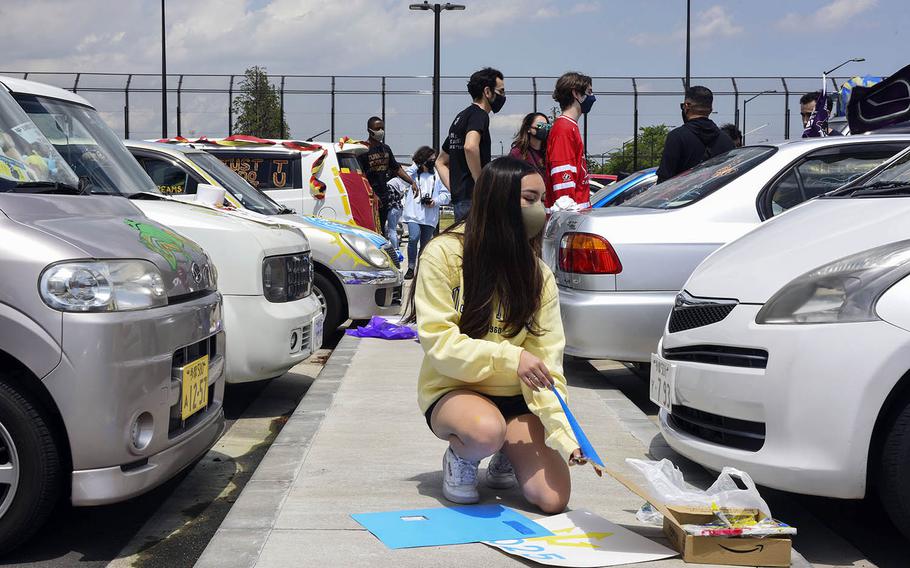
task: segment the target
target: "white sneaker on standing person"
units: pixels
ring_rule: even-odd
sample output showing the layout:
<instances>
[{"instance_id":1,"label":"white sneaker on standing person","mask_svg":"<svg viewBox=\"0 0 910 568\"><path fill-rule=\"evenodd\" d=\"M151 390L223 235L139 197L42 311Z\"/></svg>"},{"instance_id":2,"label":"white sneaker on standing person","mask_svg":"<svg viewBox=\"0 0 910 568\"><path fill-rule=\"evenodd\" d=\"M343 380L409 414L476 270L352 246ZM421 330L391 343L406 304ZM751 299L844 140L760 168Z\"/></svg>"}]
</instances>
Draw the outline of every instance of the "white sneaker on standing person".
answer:
<instances>
[{"instance_id":1,"label":"white sneaker on standing person","mask_svg":"<svg viewBox=\"0 0 910 568\"><path fill-rule=\"evenodd\" d=\"M398 235L398 226L402 216L403 201L406 194L413 192L412 186L399 177L394 177L387 182L388 194L387 200L388 204L388 208L386 232L385 236L390 242L395 250L398 251L400 245Z\"/></svg>"},{"instance_id":2,"label":"white sneaker on standing person","mask_svg":"<svg viewBox=\"0 0 910 568\"><path fill-rule=\"evenodd\" d=\"M413 156L413 164L405 170L415 182L417 191L410 190L405 193L402 221L407 225L409 234L408 249L408 266L404 279L413 278L419 255L432 238L439 223L440 206L450 204L451 194L441 181L435 170L436 152L428 146L421 146Z\"/></svg>"}]
</instances>

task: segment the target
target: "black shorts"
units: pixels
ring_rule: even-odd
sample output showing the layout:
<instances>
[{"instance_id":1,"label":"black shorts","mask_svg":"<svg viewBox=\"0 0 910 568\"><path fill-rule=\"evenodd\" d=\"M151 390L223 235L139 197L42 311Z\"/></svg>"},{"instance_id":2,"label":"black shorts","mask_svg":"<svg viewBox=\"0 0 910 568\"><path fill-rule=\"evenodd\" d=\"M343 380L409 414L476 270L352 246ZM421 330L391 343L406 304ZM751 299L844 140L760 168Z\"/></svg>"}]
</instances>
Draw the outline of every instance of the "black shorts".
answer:
<instances>
[{"instance_id":1,"label":"black shorts","mask_svg":"<svg viewBox=\"0 0 910 568\"><path fill-rule=\"evenodd\" d=\"M506 421L515 417L531 413L523 396L524 395L504 396L499 396L481 395L491 401L499 410ZM436 406L442 397L441 397L430 405L425 414L426 421L432 432L431 417Z\"/></svg>"}]
</instances>

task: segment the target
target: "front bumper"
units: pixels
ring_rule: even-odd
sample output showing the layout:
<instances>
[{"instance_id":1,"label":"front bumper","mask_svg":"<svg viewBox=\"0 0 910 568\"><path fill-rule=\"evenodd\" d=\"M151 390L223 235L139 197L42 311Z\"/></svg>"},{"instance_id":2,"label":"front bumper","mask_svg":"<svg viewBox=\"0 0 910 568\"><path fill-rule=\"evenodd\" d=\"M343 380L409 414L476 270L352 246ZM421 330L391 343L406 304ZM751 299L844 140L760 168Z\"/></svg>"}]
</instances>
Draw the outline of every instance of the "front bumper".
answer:
<instances>
[{"instance_id":1,"label":"front bumper","mask_svg":"<svg viewBox=\"0 0 910 568\"><path fill-rule=\"evenodd\" d=\"M402 302L402 289L403 279L400 271L396 269L372 271L353 270L347 271L336 271L335 273L342 283L348 306L348 317L353 320L369 318L376 315L386 316L400 313Z\"/></svg>"},{"instance_id":2,"label":"front bumper","mask_svg":"<svg viewBox=\"0 0 910 568\"><path fill-rule=\"evenodd\" d=\"M910 334L884 321L843 324L805 325L759 325L754 322L760 305L738 305L721 322L663 336L660 348L663 355L675 349L722 350L762 350L768 352L765 367L751 368L706 362L673 360L680 352L669 355L676 366L674 413L660 412L660 426L666 441L679 453L716 471L728 465L748 471L757 483L785 491L839 498L861 498L866 494L867 461L872 433L881 407L897 381L910 367ZM764 432L756 447L747 450L737 441Z\"/></svg>"},{"instance_id":3,"label":"front bumper","mask_svg":"<svg viewBox=\"0 0 910 568\"><path fill-rule=\"evenodd\" d=\"M114 502L141 493L170 478L207 450L218 437L212 432L221 428L224 387L224 338L219 294L212 293L198 299L165 307L131 312L64 314L62 333L63 356L59 365L42 380L56 403L66 430L73 468L73 503L93 504ZM185 421L180 421L181 361L190 362L203 355L209 355L208 384L208 405ZM131 477L128 483L102 488L95 484L94 471L138 468L147 459L155 473ZM140 449L131 444L131 429L141 415L143 442Z\"/></svg>"},{"instance_id":4,"label":"front bumper","mask_svg":"<svg viewBox=\"0 0 910 568\"><path fill-rule=\"evenodd\" d=\"M277 303L268 302L263 295L253 296L224 295L224 317L227 340L226 381L230 383L250 382L277 377L308 357L323 344L323 318L318 301L312 293L305 298L291 302Z\"/></svg>"},{"instance_id":5,"label":"front bumper","mask_svg":"<svg viewBox=\"0 0 910 568\"><path fill-rule=\"evenodd\" d=\"M648 362L657 345L664 327L675 301L676 292L610 292L578 290L559 286L561 312L566 339L565 353L573 356L592 359L609 359L632 362Z\"/></svg>"}]
</instances>

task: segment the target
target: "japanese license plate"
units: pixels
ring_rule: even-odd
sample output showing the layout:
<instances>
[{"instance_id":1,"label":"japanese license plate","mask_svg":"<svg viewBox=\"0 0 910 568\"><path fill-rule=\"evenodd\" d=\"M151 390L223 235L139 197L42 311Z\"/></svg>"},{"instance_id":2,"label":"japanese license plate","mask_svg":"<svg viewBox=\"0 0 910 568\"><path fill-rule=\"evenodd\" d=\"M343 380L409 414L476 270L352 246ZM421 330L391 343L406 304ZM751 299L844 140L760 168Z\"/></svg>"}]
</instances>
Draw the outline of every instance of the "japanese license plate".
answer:
<instances>
[{"instance_id":1,"label":"japanese license plate","mask_svg":"<svg viewBox=\"0 0 910 568\"><path fill-rule=\"evenodd\" d=\"M205 355L183 367L182 374L181 405L181 419L185 420L208 405L209 356Z\"/></svg>"},{"instance_id":2,"label":"japanese license plate","mask_svg":"<svg viewBox=\"0 0 910 568\"><path fill-rule=\"evenodd\" d=\"M675 401L675 383L677 366L664 359L656 354L651 354L650 382L650 389L649 396L650 400L668 412L672 412L672 406Z\"/></svg>"}]
</instances>

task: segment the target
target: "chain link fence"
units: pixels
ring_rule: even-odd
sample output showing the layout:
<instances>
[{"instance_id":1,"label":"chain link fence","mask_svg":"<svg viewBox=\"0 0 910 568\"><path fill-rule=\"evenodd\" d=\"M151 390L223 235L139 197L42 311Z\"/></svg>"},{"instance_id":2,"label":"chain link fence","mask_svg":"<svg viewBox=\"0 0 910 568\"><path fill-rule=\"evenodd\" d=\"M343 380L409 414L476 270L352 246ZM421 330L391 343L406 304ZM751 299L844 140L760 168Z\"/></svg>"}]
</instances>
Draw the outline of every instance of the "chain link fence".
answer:
<instances>
[{"instance_id":1,"label":"chain link fence","mask_svg":"<svg viewBox=\"0 0 910 568\"><path fill-rule=\"evenodd\" d=\"M422 145L432 145L432 76L270 75L270 82L278 91L291 139L337 139L341 136L366 137L366 119L376 114L386 121L387 141L398 154L405 157ZM641 127L654 124L679 125L684 81L682 77L593 77L597 104L581 123L589 156L595 160L616 149L640 153L634 134ZM692 77L692 84L711 88L715 96L713 120L719 124L732 123L746 133L751 144L785 139L801 135L798 98L805 93L822 87L821 77L744 77ZM126 138L161 138L161 75L148 73L61 73L16 71L0 74L52 84L85 96L112 127ZM167 78L168 136L223 136L232 134L235 122L231 104L244 74L169 74ZM508 101L501 113L493 116L491 131L494 154L506 153L524 114L535 110L549 115L555 105L551 95L556 76L506 77ZM440 121L443 134L454 115L471 102L465 88L467 77L443 76L440 83ZM829 77L828 91L836 91L848 77ZM744 101L763 92L746 105Z\"/></svg>"}]
</instances>

